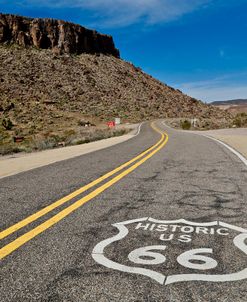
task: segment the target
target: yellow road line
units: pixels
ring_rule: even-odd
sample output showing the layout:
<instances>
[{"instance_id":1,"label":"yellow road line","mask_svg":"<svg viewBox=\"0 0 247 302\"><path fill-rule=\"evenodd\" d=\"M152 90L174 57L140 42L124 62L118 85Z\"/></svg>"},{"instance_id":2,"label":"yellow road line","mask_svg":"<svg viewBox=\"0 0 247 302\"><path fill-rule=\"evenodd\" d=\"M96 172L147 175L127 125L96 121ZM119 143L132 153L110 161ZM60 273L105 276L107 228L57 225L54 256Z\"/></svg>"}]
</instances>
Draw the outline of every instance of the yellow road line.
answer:
<instances>
[{"instance_id":1,"label":"yellow road line","mask_svg":"<svg viewBox=\"0 0 247 302\"><path fill-rule=\"evenodd\" d=\"M31 215L17 223L4 230L0 232L0 239L2 239L6 237L24 227L40 218L53 210L69 201L75 197L86 191L105 180L125 168L151 151L155 148L164 140L164 136L162 136L160 140L154 145L134 158L118 167L102 176L88 184L84 186L64 197L58 200L37 212ZM158 129L153 126L152 126L157 132L161 133Z\"/></svg>"},{"instance_id":2,"label":"yellow road line","mask_svg":"<svg viewBox=\"0 0 247 302\"><path fill-rule=\"evenodd\" d=\"M10 243L6 245L0 249L0 259L2 259L38 235L57 223L76 210L86 203L100 194L127 175L133 171L145 162L165 146L168 140L168 135L166 134L165 140L153 151L136 163L127 169L87 195L66 208L60 212L33 229L22 235ZM164 136L164 134L161 135Z\"/></svg>"}]
</instances>

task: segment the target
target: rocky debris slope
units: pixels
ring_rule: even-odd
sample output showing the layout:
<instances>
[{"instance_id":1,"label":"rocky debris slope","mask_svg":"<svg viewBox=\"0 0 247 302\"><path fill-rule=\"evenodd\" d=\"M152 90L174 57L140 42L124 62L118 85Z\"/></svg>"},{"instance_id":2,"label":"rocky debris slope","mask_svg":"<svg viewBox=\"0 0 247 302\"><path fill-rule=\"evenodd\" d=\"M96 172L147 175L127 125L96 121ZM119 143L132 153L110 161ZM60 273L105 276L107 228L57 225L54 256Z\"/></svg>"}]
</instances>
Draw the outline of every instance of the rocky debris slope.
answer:
<instances>
[{"instance_id":1,"label":"rocky debris slope","mask_svg":"<svg viewBox=\"0 0 247 302\"><path fill-rule=\"evenodd\" d=\"M115 47L112 37L107 35L102 35L95 31L87 29L82 26L59 20L49 19L35 19L12 15L0 14L0 43L16 43L22 46L34 46L43 49L52 49L54 53L72 53L76 54L87 53L100 53L112 55L119 58L119 52Z\"/></svg>"},{"instance_id":2,"label":"rocky debris slope","mask_svg":"<svg viewBox=\"0 0 247 302\"><path fill-rule=\"evenodd\" d=\"M63 115L62 120L70 112L102 120L112 119L117 116L127 121L134 122L146 119L152 119L168 117L209 118L216 120L225 119L230 115L213 106L207 105L182 93L158 81L131 64L112 56L83 54L78 56L71 56L65 55L55 56L48 50L27 49L19 46L0 46L0 112L10 113L15 112L14 118L17 124L25 124L34 122L38 120L43 124L59 118L55 115Z\"/></svg>"},{"instance_id":3,"label":"rocky debris slope","mask_svg":"<svg viewBox=\"0 0 247 302\"><path fill-rule=\"evenodd\" d=\"M207 105L182 93L156 80L131 64L112 56L83 54L78 56L70 56L66 55L56 56L47 50L28 49L17 46L0 46L0 110L5 111L5 116L9 112L15 112L15 119L17 124L28 123L39 119L44 122L53 118L59 111L64 117L69 111L85 116L89 116L101 120L106 120L118 116L127 121L135 122L145 119L151 119L167 117L192 117L211 118L217 120L223 119L229 116L226 112L212 106Z\"/></svg>"}]
</instances>

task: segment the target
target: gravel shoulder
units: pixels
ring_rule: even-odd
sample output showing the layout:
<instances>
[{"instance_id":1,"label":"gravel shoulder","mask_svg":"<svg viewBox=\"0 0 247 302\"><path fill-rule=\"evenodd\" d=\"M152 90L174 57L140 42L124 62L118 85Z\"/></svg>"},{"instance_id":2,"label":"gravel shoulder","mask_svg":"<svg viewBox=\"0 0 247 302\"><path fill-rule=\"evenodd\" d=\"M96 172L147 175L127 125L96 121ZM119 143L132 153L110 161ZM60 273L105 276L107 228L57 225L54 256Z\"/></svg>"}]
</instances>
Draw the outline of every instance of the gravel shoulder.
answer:
<instances>
[{"instance_id":1,"label":"gravel shoulder","mask_svg":"<svg viewBox=\"0 0 247 302\"><path fill-rule=\"evenodd\" d=\"M137 134L138 130L138 124L132 125L130 126L134 130L124 136L114 137L81 145L71 146L49 150L45 150L40 152L30 153L23 153L12 155L4 156L0 157L0 178L2 178L13 175L40 167L44 166L79 156L99 150L107 148L126 141L130 139Z\"/></svg>"}]
</instances>

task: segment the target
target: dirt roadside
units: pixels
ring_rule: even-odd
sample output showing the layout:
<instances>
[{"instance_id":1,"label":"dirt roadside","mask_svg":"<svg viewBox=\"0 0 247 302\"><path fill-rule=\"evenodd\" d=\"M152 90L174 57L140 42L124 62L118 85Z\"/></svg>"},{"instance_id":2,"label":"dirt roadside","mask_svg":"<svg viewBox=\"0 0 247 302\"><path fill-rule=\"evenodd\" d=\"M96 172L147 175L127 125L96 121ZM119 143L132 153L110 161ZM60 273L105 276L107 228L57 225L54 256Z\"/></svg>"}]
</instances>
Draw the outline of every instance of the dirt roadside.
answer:
<instances>
[{"instance_id":1,"label":"dirt roadside","mask_svg":"<svg viewBox=\"0 0 247 302\"><path fill-rule=\"evenodd\" d=\"M54 149L39 152L31 153L22 153L13 155L9 155L0 157L0 178L2 178L13 175L36 168L51 164L60 161L75 157L92 152L109 147L128 140L139 133L140 124L134 124L136 125L131 125L132 131L128 134L122 136L105 139L85 144Z\"/></svg>"},{"instance_id":2,"label":"dirt roadside","mask_svg":"<svg viewBox=\"0 0 247 302\"><path fill-rule=\"evenodd\" d=\"M247 158L247 128L234 128L230 129L226 129L212 130L200 132L200 134L203 134L217 139L227 144L239 152L246 158Z\"/></svg>"}]
</instances>

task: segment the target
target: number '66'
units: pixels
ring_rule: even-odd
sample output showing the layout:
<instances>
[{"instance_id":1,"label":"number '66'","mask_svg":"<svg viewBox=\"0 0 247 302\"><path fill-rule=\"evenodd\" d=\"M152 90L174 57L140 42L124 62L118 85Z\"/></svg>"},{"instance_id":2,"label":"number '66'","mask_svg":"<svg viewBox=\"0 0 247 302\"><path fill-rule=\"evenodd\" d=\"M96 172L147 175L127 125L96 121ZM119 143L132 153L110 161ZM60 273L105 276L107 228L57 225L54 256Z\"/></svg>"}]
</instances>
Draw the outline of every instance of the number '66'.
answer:
<instances>
[{"instance_id":1,"label":"number '66'","mask_svg":"<svg viewBox=\"0 0 247 302\"><path fill-rule=\"evenodd\" d=\"M177 257L177 262L181 265L187 268L201 270L207 270L215 268L218 264L216 260L201 254L212 254L213 250L210 248L200 248L198 249L194 249L187 251L183 253ZM166 261L166 257L160 253L155 251L159 250L162 251L166 249L167 247L163 245L158 245L156 246L150 246L138 248L131 252L128 256L129 260L137 264L150 265L155 265L164 263Z\"/></svg>"}]
</instances>

